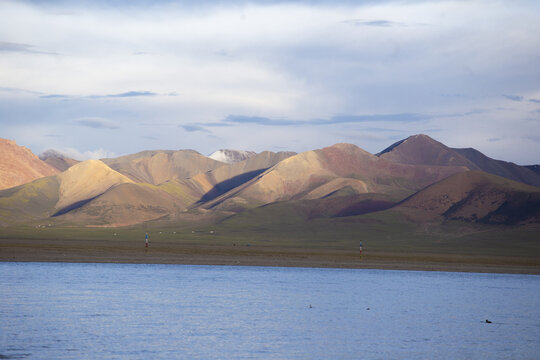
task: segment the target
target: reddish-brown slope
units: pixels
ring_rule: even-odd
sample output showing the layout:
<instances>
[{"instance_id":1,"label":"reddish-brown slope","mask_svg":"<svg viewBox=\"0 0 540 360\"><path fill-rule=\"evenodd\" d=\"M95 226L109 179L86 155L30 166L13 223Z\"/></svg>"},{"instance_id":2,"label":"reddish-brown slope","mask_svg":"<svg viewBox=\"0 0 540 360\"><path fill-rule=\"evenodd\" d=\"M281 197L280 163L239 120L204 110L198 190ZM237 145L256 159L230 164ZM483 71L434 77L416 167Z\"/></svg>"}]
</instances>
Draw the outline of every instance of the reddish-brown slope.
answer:
<instances>
[{"instance_id":1,"label":"reddish-brown slope","mask_svg":"<svg viewBox=\"0 0 540 360\"><path fill-rule=\"evenodd\" d=\"M540 187L540 174L536 173L530 169L508 162L492 159L472 148L460 149L450 148L426 135L421 135L412 136L404 140L395 143L377 155L381 158L396 163L404 164L421 165L456 166L463 166L471 170L481 170L488 173L504 177L513 180Z\"/></svg>"},{"instance_id":2,"label":"reddish-brown slope","mask_svg":"<svg viewBox=\"0 0 540 360\"><path fill-rule=\"evenodd\" d=\"M54 175L59 172L57 169L42 161L27 148L17 145L15 141L4 139L0 139L0 189L5 189L27 183L42 177Z\"/></svg>"},{"instance_id":3,"label":"reddish-brown slope","mask_svg":"<svg viewBox=\"0 0 540 360\"><path fill-rule=\"evenodd\" d=\"M492 223L500 223L509 224L533 222L540 222L540 189L534 187L480 171L470 171L463 173L457 174L434 184L408 198L396 208L409 213L418 220L428 220L442 216L447 219L454 219Z\"/></svg>"},{"instance_id":4,"label":"reddish-brown slope","mask_svg":"<svg viewBox=\"0 0 540 360\"><path fill-rule=\"evenodd\" d=\"M488 157L477 150L472 148L465 148L463 149L452 149L455 151L465 157L476 165L481 170L496 175L535 186L540 187L540 173L536 172L532 169L525 166L520 166L514 163L497 160Z\"/></svg>"},{"instance_id":5,"label":"reddish-brown slope","mask_svg":"<svg viewBox=\"0 0 540 360\"><path fill-rule=\"evenodd\" d=\"M140 184L129 183L125 183L114 186L88 203L61 216L59 218L63 220L89 226L124 226L131 225L175 214L186 208L177 199L168 193L153 186Z\"/></svg>"},{"instance_id":6,"label":"reddish-brown slope","mask_svg":"<svg viewBox=\"0 0 540 360\"><path fill-rule=\"evenodd\" d=\"M426 135L421 134L408 137L410 138L395 143L377 155L381 158L390 161L401 164L424 165L451 166L465 166L472 170L479 169L476 165L463 156L452 149Z\"/></svg>"}]
</instances>

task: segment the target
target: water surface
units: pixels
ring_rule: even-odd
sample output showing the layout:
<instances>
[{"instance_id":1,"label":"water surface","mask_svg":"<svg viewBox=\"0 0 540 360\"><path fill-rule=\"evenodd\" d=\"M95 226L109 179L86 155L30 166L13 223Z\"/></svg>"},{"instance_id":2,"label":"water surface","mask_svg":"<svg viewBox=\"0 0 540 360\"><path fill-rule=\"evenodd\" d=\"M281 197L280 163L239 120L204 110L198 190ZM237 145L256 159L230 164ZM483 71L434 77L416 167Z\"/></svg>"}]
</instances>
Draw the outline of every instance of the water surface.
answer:
<instances>
[{"instance_id":1,"label":"water surface","mask_svg":"<svg viewBox=\"0 0 540 360\"><path fill-rule=\"evenodd\" d=\"M540 350L540 276L523 275L368 270L162 265L41 263L0 263L0 358L27 359L359 359L407 358L412 359L535 359Z\"/></svg>"}]
</instances>

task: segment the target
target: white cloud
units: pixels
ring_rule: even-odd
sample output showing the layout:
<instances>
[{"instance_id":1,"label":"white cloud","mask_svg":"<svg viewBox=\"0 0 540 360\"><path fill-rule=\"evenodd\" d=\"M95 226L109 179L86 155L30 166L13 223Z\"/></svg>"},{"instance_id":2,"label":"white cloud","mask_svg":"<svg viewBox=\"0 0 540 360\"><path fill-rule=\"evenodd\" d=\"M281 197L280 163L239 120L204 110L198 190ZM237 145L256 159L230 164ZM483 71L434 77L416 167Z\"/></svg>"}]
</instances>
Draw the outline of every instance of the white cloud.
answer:
<instances>
[{"instance_id":1,"label":"white cloud","mask_svg":"<svg viewBox=\"0 0 540 360\"><path fill-rule=\"evenodd\" d=\"M102 148L81 152L76 149L72 148L61 148L57 149L52 149L63 155L72 158L76 160L82 161L92 159L99 159L116 157L117 155L114 153L106 150Z\"/></svg>"},{"instance_id":2,"label":"white cloud","mask_svg":"<svg viewBox=\"0 0 540 360\"><path fill-rule=\"evenodd\" d=\"M328 145L328 137L339 141L343 133L367 143L376 151L387 145L388 136L371 131L366 135L366 126L337 125L306 129L301 140L287 128L264 129L259 135L256 125L214 129L178 140L184 133L179 125L218 122L232 114L302 121L344 115L413 113L426 115L471 114L454 120L447 117L427 121L420 126L408 124L370 124L372 129L394 126L395 135L436 129L446 141L455 142L467 139L469 147L480 144L490 151L502 143L482 140L501 138L510 132L519 140L540 129L537 119L524 127L514 126L535 115L535 103L519 104L504 113L505 121L485 122L488 116L471 113L475 109L493 109L509 106L502 94L540 100L539 69L540 48L536 34L540 33L540 4L531 1L499 2L479 1L351 2L319 5L315 2L261 5L256 3L223 4L198 8L170 2L151 6L144 2L123 6L93 5L62 2L37 5L32 2L5 1L0 3L0 44L7 44L0 58L0 83L3 89L24 89L24 92L0 91L0 125L4 131L16 123L25 123L33 134L26 136L38 147L52 139L38 140L35 123L45 123L66 136L80 133L72 119L95 119L85 124L92 126L77 146L84 148L109 147L117 153L143 149L146 144L133 142L146 134L147 128L136 124L152 122L171 124L172 133L163 135L164 146L172 148L180 143L208 152L220 147L257 148L270 143L264 136L279 137L279 145L295 149ZM151 93L158 96L118 97L105 96L132 92ZM472 128L453 128L460 123L473 124ZM113 135L102 135L113 128L121 128ZM518 161L523 156L516 150L512 155ZM540 150L531 142L531 149L538 154ZM61 95L65 97L39 98L47 95Z\"/></svg>"}]
</instances>

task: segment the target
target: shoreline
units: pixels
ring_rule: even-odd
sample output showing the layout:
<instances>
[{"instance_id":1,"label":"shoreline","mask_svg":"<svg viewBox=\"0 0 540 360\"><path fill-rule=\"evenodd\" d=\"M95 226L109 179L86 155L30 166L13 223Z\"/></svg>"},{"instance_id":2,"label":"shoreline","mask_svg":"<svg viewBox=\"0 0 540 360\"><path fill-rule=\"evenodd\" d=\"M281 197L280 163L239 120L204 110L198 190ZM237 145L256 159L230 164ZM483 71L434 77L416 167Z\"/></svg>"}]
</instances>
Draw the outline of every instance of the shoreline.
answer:
<instances>
[{"instance_id":1,"label":"shoreline","mask_svg":"<svg viewBox=\"0 0 540 360\"><path fill-rule=\"evenodd\" d=\"M309 249L263 246L238 246L204 245L164 242L154 242L146 249L142 243L119 241L9 239L0 239L0 262L58 262L81 263L170 264L286 267L332 268L403 270L523 274L540 275L540 259L515 257L456 255L416 253L366 252L361 258L357 252L331 249Z\"/></svg>"}]
</instances>

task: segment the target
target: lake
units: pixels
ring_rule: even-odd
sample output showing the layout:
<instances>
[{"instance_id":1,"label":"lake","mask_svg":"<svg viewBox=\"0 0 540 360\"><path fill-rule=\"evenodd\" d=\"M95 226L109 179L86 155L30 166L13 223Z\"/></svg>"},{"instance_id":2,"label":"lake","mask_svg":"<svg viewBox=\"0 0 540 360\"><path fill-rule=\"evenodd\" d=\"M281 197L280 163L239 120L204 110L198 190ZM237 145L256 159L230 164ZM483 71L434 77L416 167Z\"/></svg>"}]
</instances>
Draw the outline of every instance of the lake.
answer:
<instances>
[{"instance_id":1,"label":"lake","mask_svg":"<svg viewBox=\"0 0 540 360\"><path fill-rule=\"evenodd\" d=\"M439 359L535 359L540 352L540 276L523 275L336 269L118 264L51 263L0 263L0 359Z\"/></svg>"}]
</instances>

